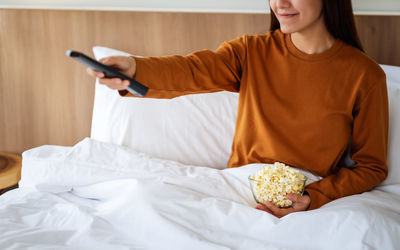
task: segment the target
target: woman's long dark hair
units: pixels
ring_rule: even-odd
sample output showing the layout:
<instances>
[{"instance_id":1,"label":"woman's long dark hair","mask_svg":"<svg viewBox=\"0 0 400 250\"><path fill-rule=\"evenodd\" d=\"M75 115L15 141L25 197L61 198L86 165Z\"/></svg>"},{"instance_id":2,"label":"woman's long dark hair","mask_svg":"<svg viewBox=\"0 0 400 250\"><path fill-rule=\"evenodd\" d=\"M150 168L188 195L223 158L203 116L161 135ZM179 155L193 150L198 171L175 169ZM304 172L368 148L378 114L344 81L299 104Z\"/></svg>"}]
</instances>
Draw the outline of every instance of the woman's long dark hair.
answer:
<instances>
[{"instance_id":1,"label":"woman's long dark hair","mask_svg":"<svg viewBox=\"0 0 400 250\"><path fill-rule=\"evenodd\" d=\"M355 24L352 6L351 0L322 0L323 4L323 8L322 12L324 16L324 21L327 28L330 33L334 38L339 39L348 44L362 51L364 51L359 38L358 35ZM281 28L278 20L271 9L271 13L270 32Z\"/></svg>"}]
</instances>

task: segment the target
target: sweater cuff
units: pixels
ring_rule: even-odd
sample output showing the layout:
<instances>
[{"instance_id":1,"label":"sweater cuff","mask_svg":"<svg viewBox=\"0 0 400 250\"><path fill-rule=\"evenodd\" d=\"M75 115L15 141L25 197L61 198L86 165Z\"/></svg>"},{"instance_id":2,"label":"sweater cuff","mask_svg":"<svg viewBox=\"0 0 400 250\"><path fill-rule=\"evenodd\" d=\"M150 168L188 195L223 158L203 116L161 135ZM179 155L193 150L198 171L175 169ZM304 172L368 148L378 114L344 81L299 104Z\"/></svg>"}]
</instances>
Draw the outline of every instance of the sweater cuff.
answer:
<instances>
[{"instance_id":1,"label":"sweater cuff","mask_svg":"<svg viewBox=\"0 0 400 250\"><path fill-rule=\"evenodd\" d=\"M123 97L128 96L129 96L130 92L129 94L129 90L128 92L125 88L125 90L118 90L119 95Z\"/></svg>"},{"instance_id":2,"label":"sweater cuff","mask_svg":"<svg viewBox=\"0 0 400 250\"><path fill-rule=\"evenodd\" d=\"M331 201L331 199L330 199L320 192L316 190L308 188L307 189L306 187L305 192L307 192L310 197L311 202L309 208L306 210L311 210L319 208L325 204Z\"/></svg>"}]
</instances>

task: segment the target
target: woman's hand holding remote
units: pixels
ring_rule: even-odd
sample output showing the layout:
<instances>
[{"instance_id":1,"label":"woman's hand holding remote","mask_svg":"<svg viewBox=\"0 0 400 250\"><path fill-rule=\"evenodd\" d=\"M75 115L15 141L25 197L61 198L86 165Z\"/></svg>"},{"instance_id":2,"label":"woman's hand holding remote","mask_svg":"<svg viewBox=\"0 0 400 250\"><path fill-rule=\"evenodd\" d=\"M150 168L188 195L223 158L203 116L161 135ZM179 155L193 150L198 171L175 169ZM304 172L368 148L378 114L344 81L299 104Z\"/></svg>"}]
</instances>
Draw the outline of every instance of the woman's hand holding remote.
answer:
<instances>
[{"instance_id":1,"label":"woman's hand holding remote","mask_svg":"<svg viewBox=\"0 0 400 250\"><path fill-rule=\"evenodd\" d=\"M133 78L136 72L136 60L131 56L113 56L107 57L98 61L116 69L128 77ZM103 84L107 86L112 89L119 90L123 90L127 88L130 84L128 80L123 80L119 78L105 78L104 73L93 70L91 68L87 68L88 74L92 76L99 79L99 83Z\"/></svg>"}]
</instances>

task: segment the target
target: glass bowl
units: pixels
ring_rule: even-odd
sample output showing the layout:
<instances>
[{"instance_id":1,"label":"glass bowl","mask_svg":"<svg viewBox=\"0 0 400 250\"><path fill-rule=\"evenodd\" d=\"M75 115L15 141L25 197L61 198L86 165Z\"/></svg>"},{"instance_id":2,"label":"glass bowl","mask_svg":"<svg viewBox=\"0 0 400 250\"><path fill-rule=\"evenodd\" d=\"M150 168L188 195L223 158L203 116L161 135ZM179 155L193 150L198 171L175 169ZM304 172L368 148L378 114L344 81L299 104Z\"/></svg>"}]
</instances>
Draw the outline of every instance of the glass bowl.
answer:
<instances>
[{"instance_id":1,"label":"glass bowl","mask_svg":"<svg viewBox=\"0 0 400 250\"><path fill-rule=\"evenodd\" d=\"M307 178L305 175L303 179L299 180L287 181L278 181L274 182L270 181L271 182L257 180L252 178L252 174L248 178L250 185L251 190L254 198L257 203L263 204L267 201L269 201L278 207L283 208L291 207L293 205L291 200L287 199L286 195L290 193L294 193L296 194L303 195Z\"/></svg>"}]
</instances>

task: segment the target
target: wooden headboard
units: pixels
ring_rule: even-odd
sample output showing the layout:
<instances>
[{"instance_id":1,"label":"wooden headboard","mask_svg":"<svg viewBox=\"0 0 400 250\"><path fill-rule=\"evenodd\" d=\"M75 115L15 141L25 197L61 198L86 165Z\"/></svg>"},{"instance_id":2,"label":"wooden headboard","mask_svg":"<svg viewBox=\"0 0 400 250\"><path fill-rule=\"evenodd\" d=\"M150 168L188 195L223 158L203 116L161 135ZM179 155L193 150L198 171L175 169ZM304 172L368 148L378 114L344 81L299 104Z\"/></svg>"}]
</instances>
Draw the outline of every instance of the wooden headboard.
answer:
<instances>
[{"instance_id":1,"label":"wooden headboard","mask_svg":"<svg viewBox=\"0 0 400 250\"><path fill-rule=\"evenodd\" d=\"M269 25L269 16L265 14L221 14L100 11L40 10L25 10L1 9L0 15L0 151L20 153L27 149L45 144L72 145L90 135L91 120L94 95L94 81L86 75L85 68L65 56L65 50L74 49L92 55L91 47L97 45L111 47L138 55L151 56L177 54L183 55L198 49L216 49L221 42L235 38L244 34L265 33ZM361 39L368 55L380 63L400 66L400 16L357 16L356 21Z\"/></svg>"}]
</instances>

